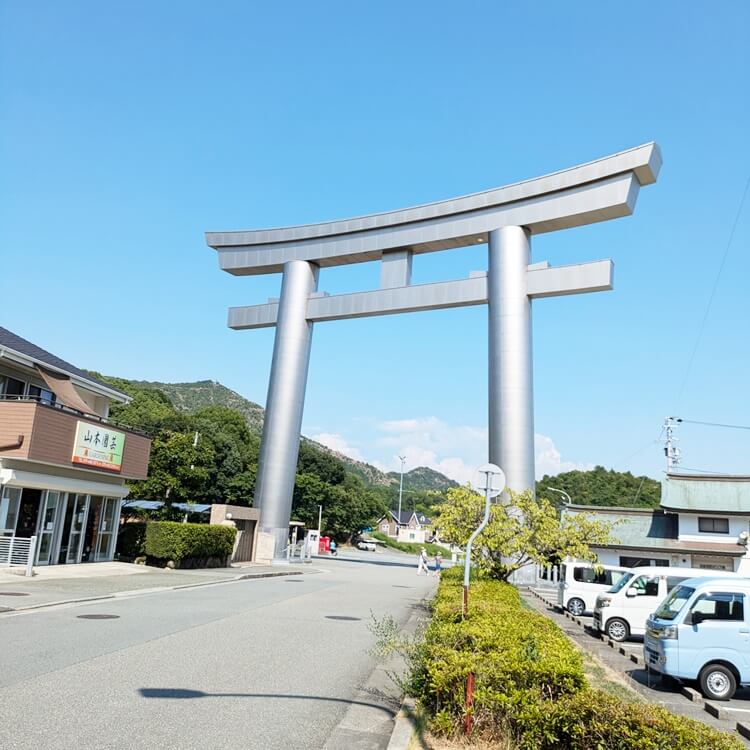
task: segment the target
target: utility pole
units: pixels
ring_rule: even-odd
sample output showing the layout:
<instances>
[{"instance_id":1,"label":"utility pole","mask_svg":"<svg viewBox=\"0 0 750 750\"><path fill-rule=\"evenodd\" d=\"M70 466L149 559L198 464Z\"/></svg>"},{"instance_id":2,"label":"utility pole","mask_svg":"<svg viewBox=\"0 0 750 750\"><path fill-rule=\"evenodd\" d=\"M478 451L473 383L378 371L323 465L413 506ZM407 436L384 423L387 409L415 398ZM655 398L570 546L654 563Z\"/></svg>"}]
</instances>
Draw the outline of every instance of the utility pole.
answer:
<instances>
[{"instance_id":1,"label":"utility pole","mask_svg":"<svg viewBox=\"0 0 750 750\"><path fill-rule=\"evenodd\" d=\"M319 533L322 533L322 505L319 505L319 518L318 529Z\"/></svg>"},{"instance_id":2,"label":"utility pole","mask_svg":"<svg viewBox=\"0 0 750 750\"><path fill-rule=\"evenodd\" d=\"M406 458L405 456L398 456L401 462L400 479L399 493L398 510L398 527L401 523L402 502L403 486L403 482L404 466Z\"/></svg>"},{"instance_id":3,"label":"utility pole","mask_svg":"<svg viewBox=\"0 0 750 750\"><path fill-rule=\"evenodd\" d=\"M681 451L673 444L679 440L675 436L675 426L682 421L680 418L672 417L666 417L664 423L664 429L666 434L664 451L667 461L667 474L671 473L676 465L680 463L681 457Z\"/></svg>"}]
</instances>

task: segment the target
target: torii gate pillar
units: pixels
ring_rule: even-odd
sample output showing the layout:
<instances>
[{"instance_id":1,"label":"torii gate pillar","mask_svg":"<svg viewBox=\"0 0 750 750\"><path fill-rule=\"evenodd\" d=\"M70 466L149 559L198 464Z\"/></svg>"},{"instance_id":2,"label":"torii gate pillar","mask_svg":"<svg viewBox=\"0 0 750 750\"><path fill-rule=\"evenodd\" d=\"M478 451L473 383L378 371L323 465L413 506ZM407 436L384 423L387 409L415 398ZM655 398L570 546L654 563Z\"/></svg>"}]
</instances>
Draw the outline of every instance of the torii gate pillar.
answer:
<instances>
[{"instance_id":1,"label":"torii gate pillar","mask_svg":"<svg viewBox=\"0 0 750 750\"><path fill-rule=\"evenodd\" d=\"M527 277L530 260L530 239L528 230L517 226L508 226L489 232L487 288L488 292L488 360L489 364L488 401L489 461L503 468L509 490L521 491L535 487L534 446L531 301L528 295Z\"/></svg>"}]
</instances>

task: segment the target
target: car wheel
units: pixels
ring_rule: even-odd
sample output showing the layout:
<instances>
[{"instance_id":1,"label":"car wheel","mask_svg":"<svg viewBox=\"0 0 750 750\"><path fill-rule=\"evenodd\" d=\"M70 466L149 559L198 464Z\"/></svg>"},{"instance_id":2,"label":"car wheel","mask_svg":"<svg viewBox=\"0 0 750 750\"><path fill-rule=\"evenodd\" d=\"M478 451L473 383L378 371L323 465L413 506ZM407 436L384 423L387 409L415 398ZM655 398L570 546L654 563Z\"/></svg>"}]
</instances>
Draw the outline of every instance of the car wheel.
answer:
<instances>
[{"instance_id":1,"label":"car wheel","mask_svg":"<svg viewBox=\"0 0 750 750\"><path fill-rule=\"evenodd\" d=\"M612 618L607 622L606 629L607 634L610 639L617 642L625 641L629 636L629 627L626 621L619 618Z\"/></svg>"},{"instance_id":2,"label":"car wheel","mask_svg":"<svg viewBox=\"0 0 750 750\"><path fill-rule=\"evenodd\" d=\"M735 693L737 684L736 679L730 668L720 664L708 664L701 672L699 676L699 682L701 691L705 697L715 700L729 700Z\"/></svg>"},{"instance_id":3,"label":"car wheel","mask_svg":"<svg viewBox=\"0 0 750 750\"><path fill-rule=\"evenodd\" d=\"M582 615L585 611L585 605L584 601L579 598L571 598L567 605L567 611L574 616L578 617Z\"/></svg>"}]
</instances>

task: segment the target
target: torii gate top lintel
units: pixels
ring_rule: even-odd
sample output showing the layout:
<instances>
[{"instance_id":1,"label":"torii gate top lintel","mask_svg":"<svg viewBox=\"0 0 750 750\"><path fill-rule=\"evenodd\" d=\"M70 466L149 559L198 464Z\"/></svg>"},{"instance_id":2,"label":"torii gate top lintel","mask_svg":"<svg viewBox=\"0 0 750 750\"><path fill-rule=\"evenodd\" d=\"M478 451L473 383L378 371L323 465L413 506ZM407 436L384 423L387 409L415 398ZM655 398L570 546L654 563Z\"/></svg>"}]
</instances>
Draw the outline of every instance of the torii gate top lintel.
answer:
<instances>
[{"instance_id":1,"label":"torii gate top lintel","mask_svg":"<svg viewBox=\"0 0 750 750\"><path fill-rule=\"evenodd\" d=\"M662 162L659 146L652 142L616 154L550 174L490 190L414 207L342 220L273 229L206 233L207 244L218 251L221 269L235 275L255 275L281 272L286 261L303 260L325 267L378 260L390 251L405 250L417 254L487 242L489 230L512 225L523 226L533 235L631 215L639 187L656 181Z\"/></svg>"}]
</instances>

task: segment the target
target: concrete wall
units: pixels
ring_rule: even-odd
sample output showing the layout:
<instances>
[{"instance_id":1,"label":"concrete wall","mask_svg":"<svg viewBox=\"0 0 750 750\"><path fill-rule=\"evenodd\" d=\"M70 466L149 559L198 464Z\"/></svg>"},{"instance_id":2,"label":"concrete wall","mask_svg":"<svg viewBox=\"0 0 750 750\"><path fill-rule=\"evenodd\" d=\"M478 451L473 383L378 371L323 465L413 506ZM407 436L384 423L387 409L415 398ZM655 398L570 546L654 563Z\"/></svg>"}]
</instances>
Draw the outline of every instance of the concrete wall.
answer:
<instances>
[{"instance_id":1,"label":"concrete wall","mask_svg":"<svg viewBox=\"0 0 750 750\"><path fill-rule=\"evenodd\" d=\"M256 508L223 504L212 504L209 523L215 525L227 525L236 528L235 520L248 521L252 522L252 532L238 532L235 541L232 557L233 563L241 541L241 533L253 533L251 562L259 561L259 549L264 546L258 544L260 510Z\"/></svg>"}]
</instances>

